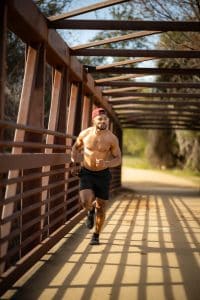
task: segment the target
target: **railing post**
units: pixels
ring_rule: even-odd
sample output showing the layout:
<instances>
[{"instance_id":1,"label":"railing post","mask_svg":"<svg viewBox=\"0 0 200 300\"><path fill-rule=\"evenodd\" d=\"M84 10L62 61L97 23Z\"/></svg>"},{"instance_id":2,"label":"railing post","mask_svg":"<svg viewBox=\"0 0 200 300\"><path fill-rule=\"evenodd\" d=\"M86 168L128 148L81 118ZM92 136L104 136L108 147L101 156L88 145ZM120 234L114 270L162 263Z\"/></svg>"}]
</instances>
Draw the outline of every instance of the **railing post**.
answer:
<instances>
[{"instance_id":1,"label":"railing post","mask_svg":"<svg viewBox=\"0 0 200 300\"><path fill-rule=\"evenodd\" d=\"M27 124L28 117L32 90L35 77L35 72L37 60L37 50L33 49L34 48L29 47L25 69L25 72L23 84L21 96L17 121L19 123L25 125ZM14 208L14 204L12 201L11 203L4 205L2 211L2 220L8 216L12 215ZM6 186L5 199L15 195L17 188L17 183ZM9 235L11 228L11 222L7 222L7 223L1 226L1 236L2 238ZM25 137L25 133L24 130L20 130L16 129L15 132L14 141L23 142ZM19 176L19 170L11 170L8 175L8 179L15 178ZM2 244L1 253L1 258L6 254L8 247L8 241ZM22 148L17 148L13 147L12 154L22 154ZM4 272L5 263L1 263L1 272Z\"/></svg>"}]
</instances>

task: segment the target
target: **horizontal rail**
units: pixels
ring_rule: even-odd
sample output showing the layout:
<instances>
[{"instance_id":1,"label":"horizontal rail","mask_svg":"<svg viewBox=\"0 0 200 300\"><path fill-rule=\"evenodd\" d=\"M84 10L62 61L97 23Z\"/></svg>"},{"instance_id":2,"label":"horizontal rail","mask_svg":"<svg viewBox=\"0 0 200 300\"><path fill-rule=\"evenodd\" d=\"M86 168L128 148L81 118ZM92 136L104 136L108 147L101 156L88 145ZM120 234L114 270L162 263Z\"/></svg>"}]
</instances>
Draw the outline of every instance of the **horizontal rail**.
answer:
<instances>
[{"instance_id":1,"label":"horizontal rail","mask_svg":"<svg viewBox=\"0 0 200 300\"><path fill-rule=\"evenodd\" d=\"M31 267L51 248L77 224L85 215L85 211L82 210L79 212L73 217L53 233L46 239L21 259L18 261L16 265L9 269L4 273L2 275L0 280L1 290L1 294L2 294L19 278Z\"/></svg>"},{"instance_id":2,"label":"horizontal rail","mask_svg":"<svg viewBox=\"0 0 200 300\"><path fill-rule=\"evenodd\" d=\"M6 172L10 170L26 169L37 168L48 165L59 165L71 162L71 156L68 154L62 154L64 153L58 154L38 154L40 153L35 154L31 153L26 153L28 154L0 154L0 172Z\"/></svg>"}]
</instances>

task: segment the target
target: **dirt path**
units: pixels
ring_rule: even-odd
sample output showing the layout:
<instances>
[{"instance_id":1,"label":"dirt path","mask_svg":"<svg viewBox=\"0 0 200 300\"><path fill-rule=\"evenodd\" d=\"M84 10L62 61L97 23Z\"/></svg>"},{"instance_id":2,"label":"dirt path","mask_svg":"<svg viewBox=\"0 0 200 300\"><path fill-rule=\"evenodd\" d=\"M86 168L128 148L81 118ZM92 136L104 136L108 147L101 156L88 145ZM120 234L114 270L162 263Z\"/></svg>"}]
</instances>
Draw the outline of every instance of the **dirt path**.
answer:
<instances>
[{"instance_id":1,"label":"dirt path","mask_svg":"<svg viewBox=\"0 0 200 300\"><path fill-rule=\"evenodd\" d=\"M127 167L123 167L122 172L122 180L123 186L127 187L132 188L135 190L145 189L146 190L150 189L163 190L189 190L193 189L198 191L200 188L200 183L196 183L191 180L186 178L182 178L174 175L167 174L161 171L148 170L128 168Z\"/></svg>"}]
</instances>

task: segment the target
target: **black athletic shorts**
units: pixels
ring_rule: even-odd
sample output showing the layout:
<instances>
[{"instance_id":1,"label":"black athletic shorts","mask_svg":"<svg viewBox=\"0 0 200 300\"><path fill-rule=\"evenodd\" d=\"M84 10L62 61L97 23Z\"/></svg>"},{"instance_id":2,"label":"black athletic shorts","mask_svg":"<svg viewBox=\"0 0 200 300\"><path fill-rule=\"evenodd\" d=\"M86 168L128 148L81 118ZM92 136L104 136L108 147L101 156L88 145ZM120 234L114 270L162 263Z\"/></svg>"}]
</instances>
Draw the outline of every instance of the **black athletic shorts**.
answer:
<instances>
[{"instance_id":1,"label":"black athletic shorts","mask_svg":"<svg viewBox=\"0 0 200 300\"><path fill-rule=\"evenodd\" d=\"M108 200L109 198L109 186L111 178L111 174L108 168L100 171L92 171L87 169L83 167L80 172L80 190L89 189L90 189L94 192L95 196L96 197L97 197L104 200Z\"/></svg>"}]
</instances>

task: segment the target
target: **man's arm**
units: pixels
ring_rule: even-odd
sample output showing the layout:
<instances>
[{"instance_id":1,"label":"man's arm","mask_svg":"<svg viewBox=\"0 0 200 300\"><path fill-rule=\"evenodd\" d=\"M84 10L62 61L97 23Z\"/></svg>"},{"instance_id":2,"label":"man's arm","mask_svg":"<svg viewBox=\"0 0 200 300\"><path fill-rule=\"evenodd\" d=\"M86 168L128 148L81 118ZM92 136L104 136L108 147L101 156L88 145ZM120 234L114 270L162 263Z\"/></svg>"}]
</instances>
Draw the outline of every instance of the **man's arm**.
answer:
<instances>
[{"instance_id":1,"label":"man's arm","mask_svg":"<svg viewBox=\"0 0 200 300\"><path fill-rule=\"evenodd\" d=\"M74 162L78 162L79 158L80 160L80 155L81 151L83 148L83 142L81 134L77 137L77 139L72 147L71 156L71 161Z\"/></svg>"},{"instance_id":2,"label":"man's arm","mask_svg":"<svg viewBox=\"0 0 200 300\"><path fill-rule=\"evenodd\" d=\"M113 159L109 160L107 163L109 168L115 167L121 164L121 151L119 145L118 140L116 136L114 136L112 145L111 146L111 153L113 157Z\"/></svg>"}]
</instances>

